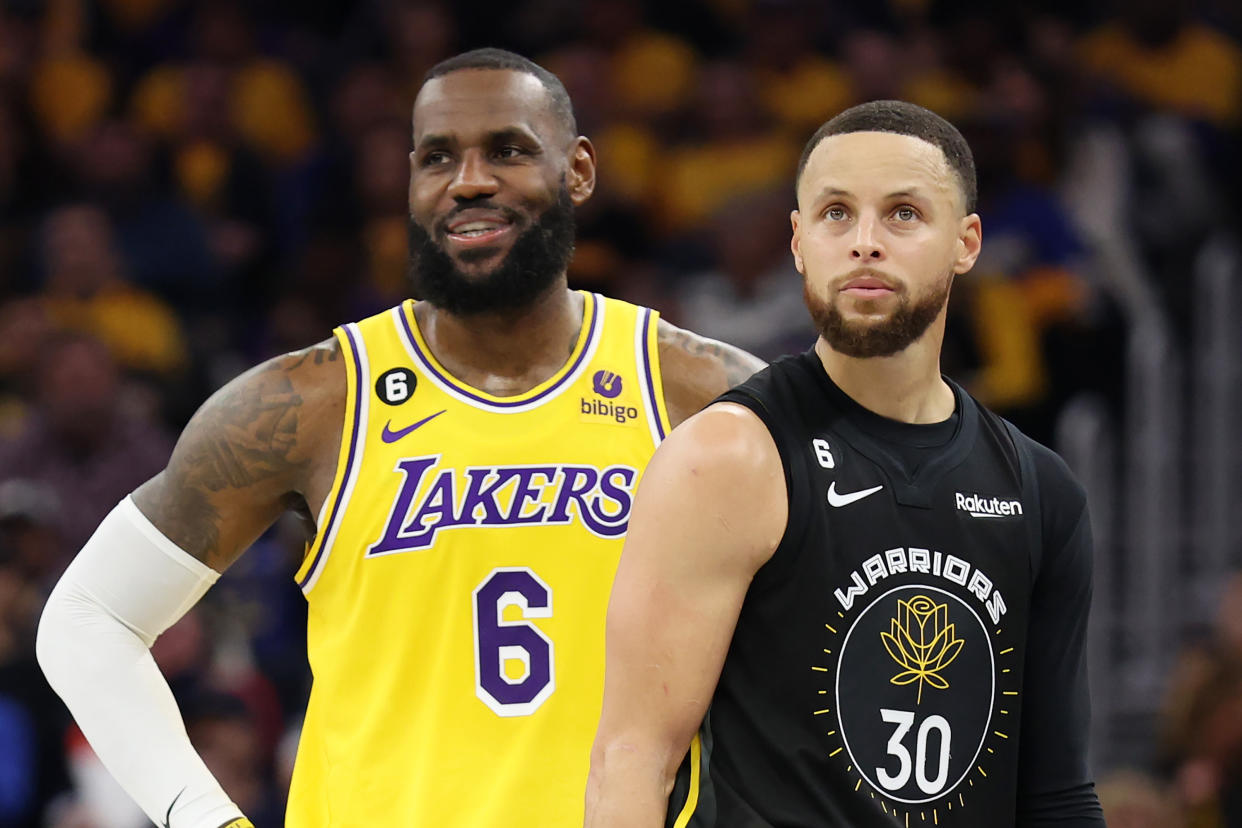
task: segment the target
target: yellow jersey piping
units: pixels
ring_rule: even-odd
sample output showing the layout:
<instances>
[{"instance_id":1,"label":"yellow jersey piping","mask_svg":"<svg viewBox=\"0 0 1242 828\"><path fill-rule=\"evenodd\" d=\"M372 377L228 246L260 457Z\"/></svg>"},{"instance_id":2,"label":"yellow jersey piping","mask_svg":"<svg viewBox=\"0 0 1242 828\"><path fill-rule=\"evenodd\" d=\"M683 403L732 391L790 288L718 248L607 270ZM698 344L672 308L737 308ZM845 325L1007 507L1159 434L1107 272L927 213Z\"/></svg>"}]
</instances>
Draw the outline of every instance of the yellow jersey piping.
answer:
<instances>
[{"instance_id":1,"label":"yellow jersey piping","mask_svg":"<svg viewBox=\"0 0 1242 828\"><path fill-rule=\"evenodd\" d=\"M347 417L351 405L353 416L348 435L348 449L343 443L341 452L345 459L337 473L338 478L325 501L324 508L332 504L325 521L321 509L316 545L307 556L311 558L311 564L297 583L305 595L313 588L324 568L341 523L341 519L355 485L362 462L365 429L368 421L369 393L369 367L362 336L355 323L341 326L352 360L352 385L348 387ZM346 436L343 428L343 441Z\"/></svg>"},{"instance_id":2,"label":"yellow jersey piping","mask_svg":"<svg viewBox=\"0 0 1242 828\"><path fill-rule=\"evenodd\" d=\"M436 361L419 330L413 316L413 301L408 301L392 310L400 339L413 360L421 367L426 378L451 397L476 408L500 413L529 411L556 397L570 387L590 362L601 340L604 318L604 299L597 294L584 292L585 302L583 325L577 342L564 367L548 380L522 394L509 397L498 397L468 386L455 378Z\"/></svg>"},{"instance_id":3,"label":"yellow jersey piping","mask_svg":"<svg viewBox=\"0 0 1242 828\"><path fill-rule=\"evenodd\" d=\"M700 736L696 734L692 741L690 748L690 781L685 804L674 823L674 828L686 828L698 804L701 769L701 741Z\"/></svg>"}]
</instances>

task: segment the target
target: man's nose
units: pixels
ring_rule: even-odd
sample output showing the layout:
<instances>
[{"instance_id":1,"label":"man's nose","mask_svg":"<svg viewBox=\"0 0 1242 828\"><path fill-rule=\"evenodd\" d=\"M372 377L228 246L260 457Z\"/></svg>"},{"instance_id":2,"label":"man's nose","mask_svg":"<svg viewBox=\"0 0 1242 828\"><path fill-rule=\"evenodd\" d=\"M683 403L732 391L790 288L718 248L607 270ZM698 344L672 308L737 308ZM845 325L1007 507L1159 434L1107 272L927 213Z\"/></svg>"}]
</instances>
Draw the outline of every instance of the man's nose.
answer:
<instances>
[{"instance_id":1,"label":"man's nose","mask_svg":"<svg viewBox=\"0 0 1242 828\"><path fill-rule=\"evenodd\" d=\"M871 262L883 260L885 256L884 249L878 238L876 220L871 217L861 217L857 223L855 231L855 236L852 242L850 253L852 259L861 262Z\"/></svg>"},{"instance_id":2,"label":"man's nose","mask_svg":"<svg viewBox=\"0 0 1242 828\"><path fill-rule=\"evenodd\" d=\"M468 200L496 193L500 184L494 175L490 165L479 151L467 151L463 156L450 184L448 194L457 200Z\"/></svg>"}]
</instances>

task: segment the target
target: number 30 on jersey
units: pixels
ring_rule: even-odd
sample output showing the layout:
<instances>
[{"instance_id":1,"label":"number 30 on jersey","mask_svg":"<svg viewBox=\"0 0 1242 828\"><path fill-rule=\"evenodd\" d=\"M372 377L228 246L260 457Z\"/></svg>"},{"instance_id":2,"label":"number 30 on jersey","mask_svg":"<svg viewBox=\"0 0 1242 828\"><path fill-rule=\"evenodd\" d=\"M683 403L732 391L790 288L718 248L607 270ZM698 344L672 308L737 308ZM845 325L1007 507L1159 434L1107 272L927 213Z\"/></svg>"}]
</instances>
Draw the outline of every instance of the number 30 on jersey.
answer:
<instances>
[{"instance_id":1,"label":"number 30 on jersey","mask_svg":"<svg viewBox=\"0 0 1242 828\"><path fill-rule=\"evenodd\" d=\"M475 691L479 699L497 715L507 717L527 716L535 712L555 689L554 654L552 641L529 619L552 617L552 591L531 569L524 568L496 568L473 591L473 607L475 662ZM505 620L505 610L510 607L518 608L519 619Z\"/></svg>"}]
</instances>

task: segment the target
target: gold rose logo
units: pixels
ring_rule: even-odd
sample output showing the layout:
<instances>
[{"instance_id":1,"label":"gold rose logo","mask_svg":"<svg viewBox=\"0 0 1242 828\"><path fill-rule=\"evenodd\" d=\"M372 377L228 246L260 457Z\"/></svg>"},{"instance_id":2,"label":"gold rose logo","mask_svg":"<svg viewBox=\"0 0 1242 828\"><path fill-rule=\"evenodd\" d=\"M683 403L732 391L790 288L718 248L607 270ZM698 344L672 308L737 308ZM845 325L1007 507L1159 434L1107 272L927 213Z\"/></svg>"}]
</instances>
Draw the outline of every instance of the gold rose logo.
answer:
<instances>
[{"instance_id":1,"label":"gold rose logo","mask_svg":"<svg viewBox=\"0 0 1242 828\"><path fill-rule=\"evenodd\" d=\"M898 600L897 618L891 619L890 632L881 632L881 638L888 653L903 670L889 680L892 684L902 686L919 682L917 703L921 703L922 692L924 683L941 690L949 688L949 683L938 674L953 661L961 651L964 640L955 638L955 625L948 622L948 604L938 604L925 595L917 595L907 600Z\"/></svg>"}]
</instances>

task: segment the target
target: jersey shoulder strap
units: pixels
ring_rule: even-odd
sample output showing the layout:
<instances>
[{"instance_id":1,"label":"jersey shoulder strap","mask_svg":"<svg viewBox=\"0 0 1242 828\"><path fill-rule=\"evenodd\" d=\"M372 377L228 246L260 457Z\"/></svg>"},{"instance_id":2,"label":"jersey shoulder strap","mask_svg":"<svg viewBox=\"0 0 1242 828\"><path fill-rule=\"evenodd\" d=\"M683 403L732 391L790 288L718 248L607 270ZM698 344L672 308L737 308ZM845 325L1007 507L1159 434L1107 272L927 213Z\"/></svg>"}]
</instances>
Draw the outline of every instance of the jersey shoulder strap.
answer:
<instances>
[{"instance_id":1,"label":"jersey shoulder strap","mask_svg":"<svg viewBox=\"0 0 1242 828\"><path fill-rule=\"evenodd\" d=\"M1029 504L1032 518L1025 521L1030 547L1030 576L1033 581L1038 574L1042 563L1043 549L1043 516L1040 500L1040 489L1028 438L1015 426L1008 421L979 406L980 410L1003 423L1018 459L1024 502Z\"/></svg>"}]
</instances>

